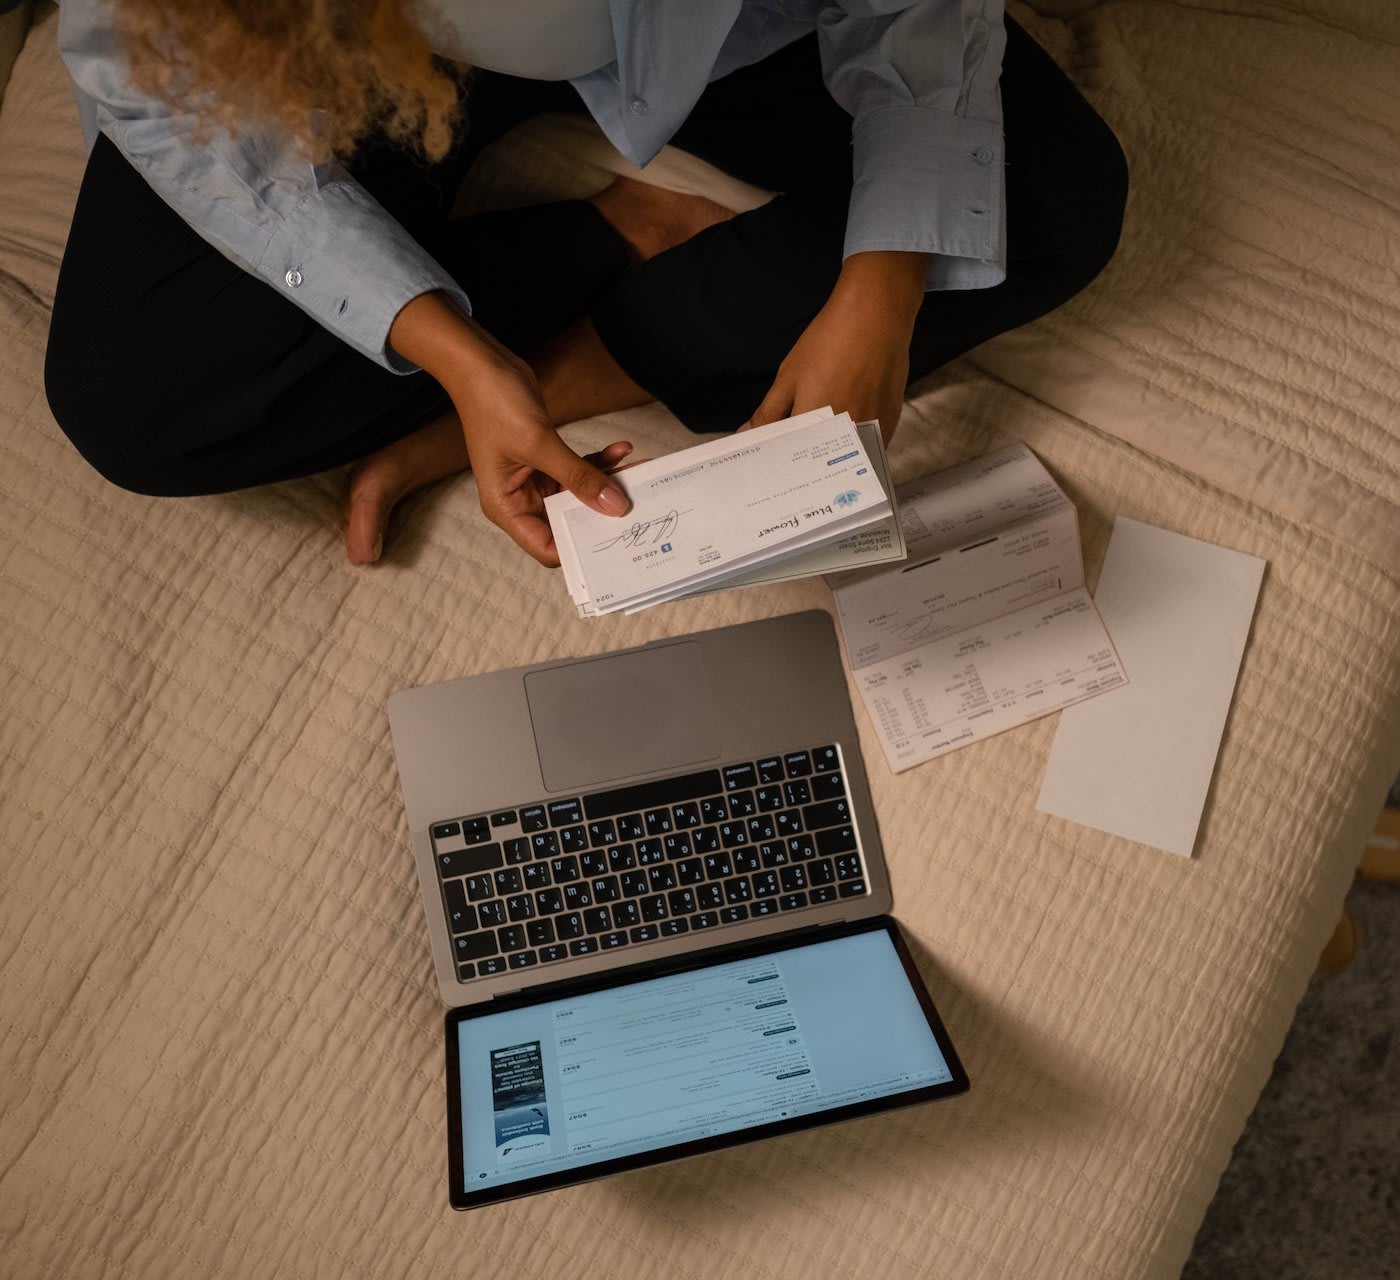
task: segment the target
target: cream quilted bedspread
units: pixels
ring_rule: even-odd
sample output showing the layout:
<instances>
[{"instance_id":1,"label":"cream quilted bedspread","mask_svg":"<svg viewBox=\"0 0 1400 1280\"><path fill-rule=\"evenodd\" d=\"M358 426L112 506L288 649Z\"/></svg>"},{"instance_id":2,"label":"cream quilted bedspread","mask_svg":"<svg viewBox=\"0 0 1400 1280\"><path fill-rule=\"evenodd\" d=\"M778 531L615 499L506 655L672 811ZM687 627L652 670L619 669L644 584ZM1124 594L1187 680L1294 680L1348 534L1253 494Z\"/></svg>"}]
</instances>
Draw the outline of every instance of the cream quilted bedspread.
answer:
<instances>
[{"instance_id":1,"label":"cream quilted bedspread","mask_svg":"<svg viewBox=\"0 0 1400 1280\"><path fill-rule=\"evenodd\" d=\"M384 717L385 696L404 685L830 603L819 582L721 595L624 619L573 620L559 577L536 569L482 521L467 477L409 504L383 566L352 571L338 550L336 475L222 499L151 501L113 490L81 464L49 419L40 383L46 312L82 159L47 20L32 33L0 112L0 1055L0 1274L45 1276L913 1277L1158 1278L1176 1275L1332 924L1400 745L1400 27L1387 0L1188 3L1122 0L1062 19L1022 13L1123 138L1135 181L1123 247L1104 277L1059 315L988 346L919 387L894 444L901 478L1025 439L1078 502L1093 576L1117 512L1262 556L1270 561L1195 858L1181 860L1036 813L1033 800L1056 723L1049 718L894 778L861 720L900 916L967 1064L974 1086L967 1098L755 1146L459 1217L446 1209L440 1019ZM653 452L685 442L665 413L648 409L570 430L585 445L625 434Z\"/></svg>"}]
</instances>

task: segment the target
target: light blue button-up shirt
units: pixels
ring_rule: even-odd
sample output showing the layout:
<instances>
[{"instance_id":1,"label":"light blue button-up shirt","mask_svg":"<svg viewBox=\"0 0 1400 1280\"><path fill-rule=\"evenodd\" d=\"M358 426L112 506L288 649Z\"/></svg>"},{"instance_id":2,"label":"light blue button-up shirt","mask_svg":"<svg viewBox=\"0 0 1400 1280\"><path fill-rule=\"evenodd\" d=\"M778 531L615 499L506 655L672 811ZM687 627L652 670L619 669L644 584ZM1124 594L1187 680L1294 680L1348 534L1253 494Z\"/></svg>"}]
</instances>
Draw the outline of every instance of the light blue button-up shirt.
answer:
<instances>
[{"instance_id":1,"label":"light blue button-up shirt","mask_svg":"<svg viewBox=\"0 0 1400 1280\"><path fill-rule=\"evenodd\" d=\"M845 256L875 249L931 253L928 289L984 288L1005 279L1002 115L998 85L1005 35L1000 0L610 0L616 60L572 81L602 130L625 157L642 167L666 145L710 81L760 59L815 29L819 37L825 80L834 99L853 116L853 186L844 248ZM424 292L444 289L469 311L471 302L459 286L339 164L312 165L288 139L266 131L194 142L188 118L132 88L106 0L63 0L58 39L76 89L88 146L100 131L106 134L164 200L213 246L273 287L342 339L394 371L413 369L387 346L388 330L401 307ZM424 0L425 29L439 33L439 53L470 64L471 49L451 47L453 0Z\"/></svg>"}]
</instances>

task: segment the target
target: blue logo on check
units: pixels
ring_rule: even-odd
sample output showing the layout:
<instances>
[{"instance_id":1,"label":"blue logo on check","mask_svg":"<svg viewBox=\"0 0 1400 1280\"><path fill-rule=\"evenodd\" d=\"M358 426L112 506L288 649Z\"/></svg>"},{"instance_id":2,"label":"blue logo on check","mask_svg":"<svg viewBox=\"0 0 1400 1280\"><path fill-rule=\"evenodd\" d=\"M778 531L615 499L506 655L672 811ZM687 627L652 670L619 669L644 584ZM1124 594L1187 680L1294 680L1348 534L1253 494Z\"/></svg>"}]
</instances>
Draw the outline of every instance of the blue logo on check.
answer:
<instances>
[{"instance_id":1,"label":"blue logo on check","mask_svg":"<svg viewBox=\"0 0 1400 1280\"><path fill-rule=\"evenodd\" d=\"M856 490L848 490L838 493L833 499L833 503L838 507L844 508L852 506L860 500L860 492Z\"/></svg>"},{"instance_id":2,"label":"blue logo on check","mask_svg":"<svg viewBox=\"0 0 1400 1280\"><path fill-rule=\"evenodd\" d=\"M664 553L670 553L673 545L668 542L662 544L660 549Z\"/></svg>"}]
</instances>

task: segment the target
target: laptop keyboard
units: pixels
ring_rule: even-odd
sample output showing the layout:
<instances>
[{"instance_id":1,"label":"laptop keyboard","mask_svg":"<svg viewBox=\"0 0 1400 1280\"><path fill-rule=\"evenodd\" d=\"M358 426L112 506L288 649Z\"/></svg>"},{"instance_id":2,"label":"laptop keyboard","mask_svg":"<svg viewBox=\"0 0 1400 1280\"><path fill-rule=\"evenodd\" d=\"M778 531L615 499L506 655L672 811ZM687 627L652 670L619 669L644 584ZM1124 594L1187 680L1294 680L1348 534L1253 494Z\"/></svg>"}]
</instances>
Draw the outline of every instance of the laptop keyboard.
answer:
<instances>
[{"instance_id":1,"label":"laptop keyboard","mask_svg":"<svg viewBox=\"0 0 1400 1280\"><path fill-rule=\"evenodd\" d=\"M437 822L431 828L442 899L460 981L471 980L827 904L869 892L837 746L829 745L727 765L651 782Z\"/></svg>"}]
</instances>

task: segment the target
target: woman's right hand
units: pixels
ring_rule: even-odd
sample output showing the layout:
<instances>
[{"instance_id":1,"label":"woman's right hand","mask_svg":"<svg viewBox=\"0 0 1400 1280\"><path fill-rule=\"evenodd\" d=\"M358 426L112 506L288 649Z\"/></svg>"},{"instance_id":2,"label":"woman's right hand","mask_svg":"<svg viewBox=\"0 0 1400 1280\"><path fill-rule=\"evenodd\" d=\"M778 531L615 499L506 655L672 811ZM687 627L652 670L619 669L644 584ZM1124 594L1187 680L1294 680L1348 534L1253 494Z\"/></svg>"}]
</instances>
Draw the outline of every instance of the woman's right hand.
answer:
<instances>
[{"instance_id":1,"label":"woman's right hand","mask_svg":"<svg viewBox=\"0 0 1400 1280\"><path fill-rule=\"evenodd\" d=\"M556 568L560 562L544 507L545 496L566 489L589 507L609 516L625 515L632 505L623 491L601 468L614 466L632 449L621 440L584 459L560 439L544 406L539 386L530 367L453 306L444 295L433 293L416 298L401 310L389 333L393 349L435 377L447 391L459 415L484 514L541 564Z\"/></svg>"}]
</instances>

